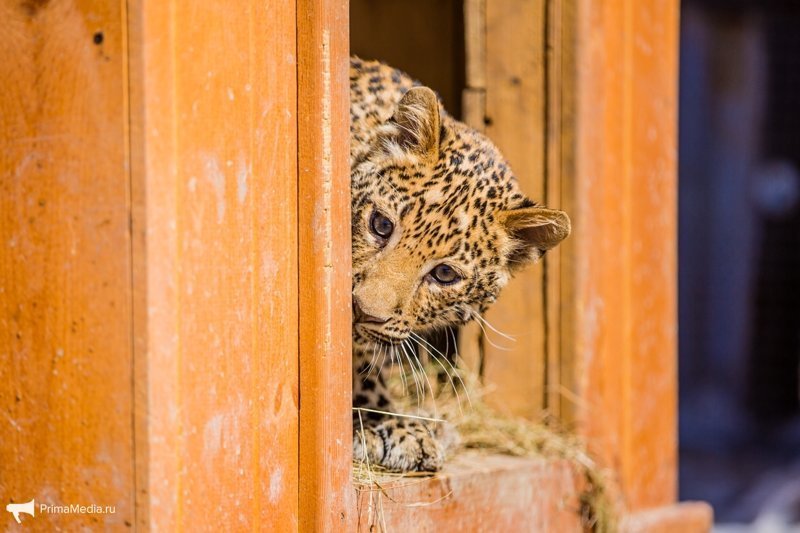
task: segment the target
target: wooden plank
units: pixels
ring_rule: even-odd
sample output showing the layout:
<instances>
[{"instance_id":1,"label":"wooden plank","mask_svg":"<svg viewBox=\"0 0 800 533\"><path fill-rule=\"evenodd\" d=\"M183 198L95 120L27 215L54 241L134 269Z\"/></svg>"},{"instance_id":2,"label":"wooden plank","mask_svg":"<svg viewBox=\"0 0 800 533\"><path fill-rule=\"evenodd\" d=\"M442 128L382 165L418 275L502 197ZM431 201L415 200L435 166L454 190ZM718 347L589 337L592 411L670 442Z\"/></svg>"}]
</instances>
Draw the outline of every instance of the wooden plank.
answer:
<instances>
[{"instance_id":1,"label":"wooden plank","mask_svg":"<svg viewBox=\"0 0 800 533\"><path fill-rule=\"evenodd\" d=\"M486 0L465 0L464 5L465 35L465 58L466 86L462 95L462 120L469 126L481 132L485 132L486 102ZM461 362L468 370L476 375L480 374L483 357L483 334L477 323L473 322L461 327L458 331L457 352Z\"/></svg>"},{"instance_id":2,"label":"wooden plank","mask_svg":"<svg viewBox=\"0 0 800 533\"><path fill-rule=\"evenodd\" d=\"M358 501L361 519L357 531L413 531L417 532L510 531L582 531L579 498L583 480L567 462L502 456L476 455L467 453L457 457L446 466L444 471L433 478L409 478L381 485L384 490L363 490L359 492Z\"/></svg>"},{"instance_id":3,"label":"wooden plank","mask_svg":"<svg viewBox=\"0 0 800 533\"><path fill-rule=\"evenodd\" d=\"M486 0L464 0L464 25L466 86L470 89L485 89L487 85L486 80L486 67L487 63L486 52ZM477 126L466 122L473 127ZM479 124L482 128L483 121Z\"/></svg>"},{"instance_id":4,"label":"wooden plank","mask_svg":"<svg viewBox=\"0 0 800 533\"><path fill-rule=\"evenodd\" d=\"M483 132L485 128L486 104L486 94L485 89L481 89L465 88L462 94L462 121L477 131Z\"/></svg>"},{"instance_id":5,"label":"wooden plank","mask_svg":"<svg viewBox=\"0 0 800 533\"><path fill-rule=\"evenodd\" d=\"M568 212L574 224L581 216L574 201L575 147L575 93L576 89L575 52L577 42L575 34L575 0L547 0L547 105L546 138L547 161L546 166L546 205ZM573 422L576 404L580 403L573 380L574 352L574 276L573 269L574 239L568 239L553 250L549 251L544 261L547 321L547 345L546 408L548 412L558 417L562 425L569 426Z\"/></svg>"},{"instance_id":6,"label":"wooden plank","mask_svg":"<svg viewBox=\"0 0 800 533\"><path fill-rule=\"evenodd\" d=\"M630 226L631 269L630 288L630 373L630 440L626 449L631 459L625 468L625 485L630 489L629 500L633 508L644 508L673 502L677 496L677 144L679 2L652 1L648 2L629 2L632 30L627 52L631 66L628 108L626 112L630 118L629 141L631 145L630 192L632 200Z\"/></svg>"},{"instance_id":7,"label":"wooden plank","mask_svg":"<svg viewBox=\"0 0 800 533\"><path fill-rule=\"evenodd\" d=\"M355 519L352 488L350 484L352 457L352 348L350 253L349 88L348 2L340 0L304 0L298 3L298 99L299 222L300 338L300 392L301 396L299 450L300 531L335 531L351 529Z\"/></svg>"},{"instance_id":8,"label":"wooden plank","mask_svg":"<svg viewBox=\"0 0 800 533\"><path fill-rule=\"evenodd\" d=\"M713 509L706 502L690 501L677 504L638 511L627 516L623 519L620 530L624 533L706 533L712 530L713 524Z\"/></svg>"},{"instance_id":9,"label":"wooden plank","mask_svg":"<svg viewBox=\"0 0 800 533\"><path fill-rule=\"evenodd\" d=\"M36 499L36 518L22 515L24 524L34 520L39 530L122 529L133 522L133 451L131 386L132 372L129 214L125 154L124 4L117 2L20 2L0 1L0 15L4 28L0 35L0 74L4 82L0 97L0 274L0 435L0 491L4 504ZM59 505L80 504L113 505L115 514L43 514L37 506L42 503ZM3 512L0 528L16 528L11 514Z\"/></svg>"},{"instance_id":10,"label":"wooden plank","mask_svg":"<svg viewBox=\"0 0 800 533\"><path fill-rule=\"evenodd\" d=\"M534 199L542 201L545 195L544 171L545 157L545 80L544 57L545 13L543 0L486 0L486 114L487 118L486 133L497 145L508 160L524 191ZM504 413L537 418L543 409L545 378L545 316L542 266L537 266L524 271L510 282L486 317L494 326L517 339L514 343L490 331L484 337L484 378L492 389L486 400Z\"/></svg>"},{"instance_id":11,"label":"wooden plank","mask_svg":"<svg viewBox=\"0 0 800 533\"><path fill-rule=\"evenodd\" d=\"M246 529L292 530L298 525L298 449L297 182L296 13L294 3L244 1L233 6L221 0L199 3L186 0L165 3L136 1L130 4L132 161L135 245L135 298L137 441L138 491L139 525L155 530Z\"/></svg>"},{"instance_id":12,"label":"wooden plank","mask_svg":"<svg viewBox=\"0 0 800 533\"><path fill-rule=\"evenodd\" d=\"M580 1L578 5L578 85L575 201L581 216L574 230L575 247L576 365L574 370L578 391L586 403L577 414L581 429L595 454L618 472L623 493L631 510L673 503L676 493L676 162L676 141L678 2L618 0L603 2Z\"/></svg>"}]
</instances>

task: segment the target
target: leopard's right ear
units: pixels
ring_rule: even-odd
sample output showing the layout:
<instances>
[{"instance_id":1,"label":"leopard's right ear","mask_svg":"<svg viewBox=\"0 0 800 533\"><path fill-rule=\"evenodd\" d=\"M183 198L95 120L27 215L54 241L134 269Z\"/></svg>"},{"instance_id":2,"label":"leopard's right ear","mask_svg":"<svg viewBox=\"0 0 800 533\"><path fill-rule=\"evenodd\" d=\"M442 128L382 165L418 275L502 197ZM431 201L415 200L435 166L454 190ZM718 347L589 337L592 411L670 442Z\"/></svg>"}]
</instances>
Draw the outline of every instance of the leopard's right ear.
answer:
<instances>
[{"instance_id":1,"label":"leopard's right ear","mask_svg":"<svg viewBox=\"0 0 800 533\"><path fill-rule=\"evenodd\" d=\"M513 271L526 264L538 261L546 251L556 246L571 233L571 222L566 212L535 206L526 207L501 212L496 216L509 234L509 247L505 251L508 263Z\"/></svg>"},{"instance_id":2,"label":"leopard's right ear","mask_svg":"<svg viewBox=\"0 0 800 533\"><path fill-rule=\"evenodd\" d=\"M385 139L384 145L390 153L398 150L428 159L438 159L440 136L440 112L438 99L434 91L427 87L414 87L406 92L398 104L392 117L387 124L389 134Z\"/></svg>"}]
</instances>

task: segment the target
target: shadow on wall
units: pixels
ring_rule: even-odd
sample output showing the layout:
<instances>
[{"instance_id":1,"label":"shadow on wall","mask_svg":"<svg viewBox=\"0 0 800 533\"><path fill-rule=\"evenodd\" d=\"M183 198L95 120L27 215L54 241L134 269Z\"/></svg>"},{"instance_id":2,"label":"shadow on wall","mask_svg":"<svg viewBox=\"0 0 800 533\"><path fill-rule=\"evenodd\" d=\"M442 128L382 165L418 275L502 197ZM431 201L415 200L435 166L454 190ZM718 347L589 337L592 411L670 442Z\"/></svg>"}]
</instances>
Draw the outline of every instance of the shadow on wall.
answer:
<instances>
[{"instance_id":1,"label":"shadow on wall","mask_svg":"<svg viewBox=\"0 0 800 533\"><path fill-rule=\"evenodd\" d=\"M461 117L462 92L465 86L464 27L463 0L350 0L351 52L365 59L378 59L415 76L422 83L436 90L441 97L447 110L455 117ZM402 31L398 26L398 21L402 21Z\"/></svg>"}]
</instances>

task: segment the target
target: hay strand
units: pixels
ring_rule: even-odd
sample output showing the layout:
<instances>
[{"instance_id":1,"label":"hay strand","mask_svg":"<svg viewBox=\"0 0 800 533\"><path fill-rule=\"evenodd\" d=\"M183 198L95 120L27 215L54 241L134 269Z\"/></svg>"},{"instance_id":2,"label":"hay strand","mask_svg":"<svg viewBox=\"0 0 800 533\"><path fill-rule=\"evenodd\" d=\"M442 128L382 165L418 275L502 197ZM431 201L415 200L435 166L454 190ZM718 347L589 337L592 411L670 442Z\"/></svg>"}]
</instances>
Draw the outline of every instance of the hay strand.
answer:
<instances>
[{"instance_id":1,"label":"hay strand","mask_svg":"<svg viewBox=\"0 0 800 533\"><path fill-rule=\"evenodd\" d=\"M403 381L401 376L395 374L389 383L395 398L402 398L395 405L398 412L378 411L382 414L420 419L437 423L448 422L454 425L459 435L459 443L451 455L464 451L520 457L536 457L567 460L584 479L583 489L578 498L581 518L585 531L596 533L612 533L617 531L619 510L610 495L609 474L599 468L587 453L580 439L558 428L555 422L544 415L539 423L519 418L503 416L488 406L483 399L487 390L475 375L457 366L458 382L470 391L471 405L463 407L456 386L441 386L437 394L428 394L425 402L413 394L413 387L407 395L402 395ZM381 528L385 532L385 518L383 514L383 498L406 507L422 507L436 504L451 496L449 494L430 502L398 502L392 499L386 489L422 483L437 474L421 472L400 473L387 471L379 466L354 461L353 468L353 482L357 492L369 492L369 524L373 523L373 511ZM425 416L423 409L432 407L431 402L435 402L436 418ZM416 409L419 415L402 414ZM373 411L365 408L355 408L361 411Z\"/></svg>"}]
</instances>

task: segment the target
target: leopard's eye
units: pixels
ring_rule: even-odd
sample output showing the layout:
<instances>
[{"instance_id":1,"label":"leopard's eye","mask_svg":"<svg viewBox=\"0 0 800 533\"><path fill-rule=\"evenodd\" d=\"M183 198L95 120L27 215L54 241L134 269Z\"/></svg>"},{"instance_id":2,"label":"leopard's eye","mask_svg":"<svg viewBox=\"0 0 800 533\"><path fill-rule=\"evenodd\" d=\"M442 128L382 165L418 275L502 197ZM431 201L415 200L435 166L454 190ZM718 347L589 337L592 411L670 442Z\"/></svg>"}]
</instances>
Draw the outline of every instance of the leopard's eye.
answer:
<instances>
[{"instance_id":1,"label":"leopard's eye","mask_svg":"<svg viewBox=\"0 0 800 533\"><path fill-rule=\"evenodd\" d=\"M446 264L438 264L430 273L431 277L440 284L445 285L453 284L461 280L461 276L453 268Z\"/></svg>"},{"instance_id":2,"label":"leopard's eye","mask_svg":"<svg viewBox=\"0 0 800 533\"><path fill-rule=\"evenodd\" d=\"M374 211L371 216L370 221L370 229L374 234L382 239L387 239L392 235L394 228L394 223L387 217L378 211Z\"/></svg>"}]
</instances>

